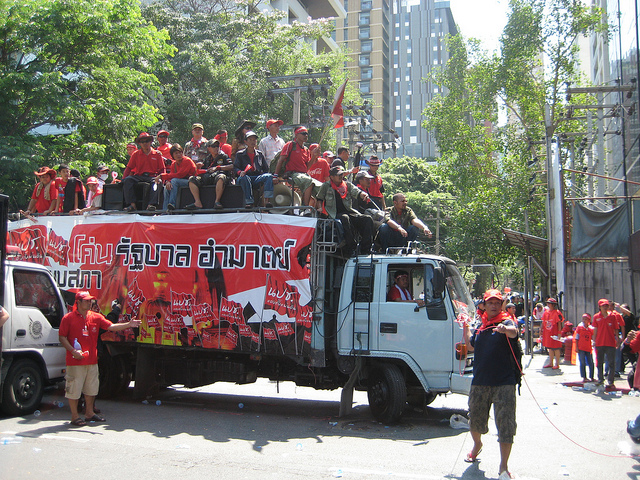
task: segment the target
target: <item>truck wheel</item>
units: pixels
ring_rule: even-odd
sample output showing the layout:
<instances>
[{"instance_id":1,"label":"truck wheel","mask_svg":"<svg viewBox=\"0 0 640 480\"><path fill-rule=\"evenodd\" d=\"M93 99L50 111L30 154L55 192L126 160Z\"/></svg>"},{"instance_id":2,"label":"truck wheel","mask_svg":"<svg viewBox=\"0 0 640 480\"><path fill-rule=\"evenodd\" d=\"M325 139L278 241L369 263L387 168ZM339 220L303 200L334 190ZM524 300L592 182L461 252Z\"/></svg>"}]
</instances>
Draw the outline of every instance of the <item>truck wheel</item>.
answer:
<instances>
[{"instance_id":1,"label":"truck wheel","mask_svg":"<svg viewBox=\"0 0 640 480\"><path fill-rule=\"evenodd\" d=\"M129 385L131 378L131 374L127 368L125 359L121 355L113 357L105 351L100 357L98 362L99 368L99 381L100 383L98 396L101 398L112 398L122 393Z\"/></svg>"},{"instance_id":2,"label":"truck wheel","mask_svg":"<svg viewBox=\"0 0 640 480\"><path fill-rule=\"evenodd\" d=\"M38 365L34 361L27 359L21 359L12 364L7 374L3 387L3 391L2 410L9 415L24 415L33 412L40 404L43 396L44 388L44 380L42 372Z\"/></svg>"},{"instance_id":3,"label":"truck wheel","mask_svg":"<svg viewBox=\"0 0 640 480\"><path fill-rule=\"evenodd\" d=\"M384 364L373 371L369 381L368 394L369 405L373 415L380 423L389 424L396 422L400 417L405 407L407 395L406 386L403 375L397 366L390 364Z\"/></svg>"}]
</instances>

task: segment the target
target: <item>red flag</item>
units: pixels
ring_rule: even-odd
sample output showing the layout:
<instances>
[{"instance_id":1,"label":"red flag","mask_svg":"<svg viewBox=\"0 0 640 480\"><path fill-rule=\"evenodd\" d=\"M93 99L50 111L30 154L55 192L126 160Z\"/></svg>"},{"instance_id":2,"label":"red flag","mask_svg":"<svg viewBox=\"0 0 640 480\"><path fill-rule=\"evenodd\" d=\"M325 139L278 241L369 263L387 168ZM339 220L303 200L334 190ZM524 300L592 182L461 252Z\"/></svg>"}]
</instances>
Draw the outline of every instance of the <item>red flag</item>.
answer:
<instances>
[{"instance_id":1,"label":"red flag","mask_svg":"<svg viewBox=\"0 0 640 480\"><path fill-rule=\"evenodd\" d=\"M338 89L335 94L334 101L332 109L331 116L334 122L334 128L339 128L344 126L343 115L343 109L342 105L344 94L348 79L345 79L345 81Z\"/></svg>"}]
</instances>

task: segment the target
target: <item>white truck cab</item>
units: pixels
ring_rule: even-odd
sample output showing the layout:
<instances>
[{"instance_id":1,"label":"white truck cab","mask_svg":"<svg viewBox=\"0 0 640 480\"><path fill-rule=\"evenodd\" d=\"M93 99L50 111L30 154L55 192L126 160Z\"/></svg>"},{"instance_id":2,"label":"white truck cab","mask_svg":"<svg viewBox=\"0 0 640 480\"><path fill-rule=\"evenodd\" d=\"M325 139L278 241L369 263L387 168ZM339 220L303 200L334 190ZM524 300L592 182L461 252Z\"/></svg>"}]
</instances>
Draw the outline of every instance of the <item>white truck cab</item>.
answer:
<instances>
[{"instance_id":1,"label":"white truck cab","mask_svg":"<svg viewBox=\"0 0 640 480\"><path fill-rule=\"evenodd\" d=\"M16 261L5 261L4 297L2 304L9 314L9 318L0 331L1 338L0 399L0 408L8 415L22 415L33 411L38 408L46 385L63 377L65 373L65 350L59 342L58 331L61 319L66 313L66 307L60 292L47 268L38 264Z\"/></svg>"}]
</instances>

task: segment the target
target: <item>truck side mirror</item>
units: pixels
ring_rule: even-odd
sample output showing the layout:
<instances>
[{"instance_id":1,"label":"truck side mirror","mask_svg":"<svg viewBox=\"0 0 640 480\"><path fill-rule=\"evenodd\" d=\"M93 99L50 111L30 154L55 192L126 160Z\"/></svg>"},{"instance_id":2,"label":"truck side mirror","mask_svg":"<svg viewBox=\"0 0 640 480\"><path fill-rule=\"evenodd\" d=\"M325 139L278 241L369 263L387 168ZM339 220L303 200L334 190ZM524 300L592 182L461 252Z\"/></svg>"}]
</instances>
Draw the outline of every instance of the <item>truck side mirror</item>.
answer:
<instances>
[{"instance_id":1,"label":"truck side mirror","mask_svg":"<svg viewBox=\"0 0 640 480\"><path fill-rule=\"evenodd\" d=\"M443 268L440 266L434 268L434 274L432 280L433 289L434 297L438 298L439 297L441 298L443 293L445 289L445 277Z\"/></svg>"}]
</instances>

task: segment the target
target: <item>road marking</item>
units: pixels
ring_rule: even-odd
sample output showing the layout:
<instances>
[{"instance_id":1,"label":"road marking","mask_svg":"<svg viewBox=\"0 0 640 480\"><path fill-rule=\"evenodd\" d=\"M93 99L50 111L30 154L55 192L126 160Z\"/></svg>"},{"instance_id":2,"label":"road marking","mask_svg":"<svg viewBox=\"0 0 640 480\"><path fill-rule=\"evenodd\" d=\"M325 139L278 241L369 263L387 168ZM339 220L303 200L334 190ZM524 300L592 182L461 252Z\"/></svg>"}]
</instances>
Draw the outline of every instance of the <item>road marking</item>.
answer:
<instances>
[{"instance_id":1,"label":"road marking","mask_svg":"<svg viewBox=\"0 0 640 480\"><path fill-rule=\"evenodd\" d=\"M65 440L80 443L84 443L89 442L90 439L89 439L74 437L60 435L48 434L43 434L40 438L46 439L61 440Z\"/></svg>"}]
</instances>

